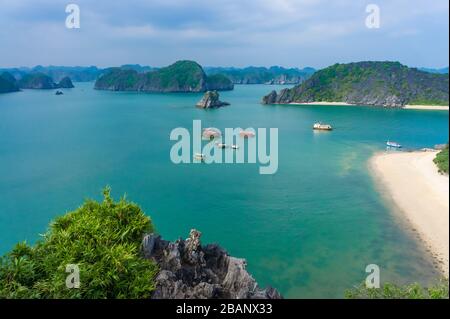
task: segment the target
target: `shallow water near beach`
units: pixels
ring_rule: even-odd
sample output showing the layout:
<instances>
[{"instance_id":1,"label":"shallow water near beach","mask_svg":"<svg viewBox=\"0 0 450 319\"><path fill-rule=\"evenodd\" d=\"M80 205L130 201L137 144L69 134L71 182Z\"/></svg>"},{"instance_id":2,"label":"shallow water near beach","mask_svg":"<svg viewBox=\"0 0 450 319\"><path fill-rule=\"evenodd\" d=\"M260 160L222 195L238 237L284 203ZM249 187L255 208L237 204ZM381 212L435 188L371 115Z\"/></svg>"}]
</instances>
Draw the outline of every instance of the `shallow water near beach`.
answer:
<instances>
[{"instance_id":1,"label":"shallow water near beach","mask_svg":"<svg viewBox=\"0 0 450 319\"><path fill-rule=\"evenodd\" d=\"M153 220L159 233L168 240L187 236L191 227L203 232L202 243L217 242L233 256L247 258L249 270L262 286L272 285L288 298L341 298L345 290L364 281L366 264L377 264L380 268L382 281L429 283L439 277L431 261L417 242L391 212L369 173L367 161L374 152L383 150L387 139L398 141L408 149L430 147L448 141L448 111L393 110L366 107L332 106L264 106L260 104L261 97L277 87L261 85L236 86L234 91L221 93L221 100L231 102L230 106L215 110L204 110L193 107L202 94L146 94L94 91L92 83L75 83L76 88L65 90L63 96L55 96L53 91L26 91L0 95L0 253L4 253L20 240L35 241L54 217L77 208L85 198L101 199L101 189L110 184L116 199L126 193L127 198L139 204ZM233 128L279 128L279 168L275 175L259 175L259 164L196 164L174 165L170 159L170 150L174 142L168 138L172 128L183 127L191 130L194 119L202 120L202 127ZM313 132L311 128L316 120L332 124L336 129L331 132Z\"/></svg>"}]
</instances>

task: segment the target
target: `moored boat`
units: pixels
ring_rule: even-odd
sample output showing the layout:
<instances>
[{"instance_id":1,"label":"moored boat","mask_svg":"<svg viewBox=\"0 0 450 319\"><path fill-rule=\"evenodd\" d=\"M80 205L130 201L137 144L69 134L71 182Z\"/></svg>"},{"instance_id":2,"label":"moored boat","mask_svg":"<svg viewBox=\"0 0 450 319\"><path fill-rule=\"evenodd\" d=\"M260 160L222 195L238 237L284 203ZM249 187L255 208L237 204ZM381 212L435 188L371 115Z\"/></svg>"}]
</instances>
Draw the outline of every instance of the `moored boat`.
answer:
<instances>
[{"instance_id":1,"label":"moored boat","mask_svg":"<svg viewBox=\"0 0 450 319\"><path fill-rule=\"evenodd\" d=\"M390 141L388 140L386 143L386 144L388 147L397 148L402 148L402 145L396 142Z\"/></svg>"},{"instance_id":2,"label":"moored boat","mask_svg":"<svg viewBox=\"0 0 450 319\"><path fill-rule=\"evenodd\" d=\"M318 122L313 125L313 130L322 130L331 131L333 129L331 125L327 124L324 124L320 122Z\"/></svg>"},{"instance_id":3,"label":"moored boat","mask_svg":"<svg viewBox=\"0 0 450 319\"><path fill-rule=\"evenodd\" d=\"M205 128L203 131L202 135L204 139L208 139L213 140L211 139L217 138L221 136L221 131L215 128Z\"/></svg>"},{"instance_id":4,"label":"moored boat","mask_svg":"<svg viewBox=\"0 0 450 319\"><path fill-rule=\"evenodd\" d=\"M239 133L241 137L246 138L255 137L255 133L252 131L246 131L244 130Z\"/></svg>"}]
</instances>

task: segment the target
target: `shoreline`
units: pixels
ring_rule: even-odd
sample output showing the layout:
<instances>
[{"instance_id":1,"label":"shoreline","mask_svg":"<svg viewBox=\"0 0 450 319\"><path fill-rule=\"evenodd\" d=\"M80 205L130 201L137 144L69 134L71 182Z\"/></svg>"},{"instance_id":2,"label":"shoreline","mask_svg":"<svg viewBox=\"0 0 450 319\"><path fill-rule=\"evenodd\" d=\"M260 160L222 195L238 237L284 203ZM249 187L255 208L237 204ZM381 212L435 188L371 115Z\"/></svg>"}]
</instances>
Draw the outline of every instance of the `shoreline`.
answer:
<instances>
[{"instance_id":1,"label":"shoreline","mask_svg":"<svg viewBox=\"0 0 450 319\"><path fill-rule=\"evenodd\" d=\"M344 102L306 102L302 103L298 102L292 102L287 104L294 105L322 105L341 106L356 106L356 104L352 104Z\"/></svg>"},{"instance_id":2,"label":"shoreline","mask_svg":"<svg viewBox=\"0 0 450 319\"><path fill-rule=\"evenodd\" d=\"M430 251L437 262L440 271L448 278L449 270L449 176L441 175L433 161L438 151L416 151L414 152L376 153L370 160L369 165L371 172L387 194L413 229L416 230L421 240Z\"/></svg>"},{"instance_id":3,"label":"shoreline","mask_svg":"<svg viewBox=\"0 0 450 319\"><path fill-rule=\"evenodd\" d=\"M449 106L431 105L406 105L402 107L394 107L398 109L413 110L434 110L449 111ZM366 106L368 105L350 104L352 103L342 102L306 102L302 103L298 102L297 102L286 103L289 105L303 105L307 106L311 105L330 106ZM386 107L384 106L380 106L370 105L368 106L379 107Z\"/></svg>"},{"instance_id":4,"label":"shoreline","mask_svg":"<svg viewBox=\"0 0 450 319\"><path fill-rule=\"evenodd\" d=\"M406 105L402 108L405 109L424 110L436 110L449 111L449 106L430 105Z\"/></svg>"}]
</instances>

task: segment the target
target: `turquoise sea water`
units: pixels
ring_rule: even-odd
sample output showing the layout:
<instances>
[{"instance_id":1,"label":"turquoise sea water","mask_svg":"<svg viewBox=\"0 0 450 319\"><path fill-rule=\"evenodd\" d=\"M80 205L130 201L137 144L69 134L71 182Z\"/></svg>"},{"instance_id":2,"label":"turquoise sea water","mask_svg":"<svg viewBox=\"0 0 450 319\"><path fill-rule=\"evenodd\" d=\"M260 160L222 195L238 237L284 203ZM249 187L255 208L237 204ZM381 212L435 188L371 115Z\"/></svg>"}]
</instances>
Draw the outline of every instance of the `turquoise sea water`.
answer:
<instances>
[{"instance_id":1,"label":"turquoise sea water","mask_svg":"<svg viewBox=\"0 0 450 319\"><path fill-rule=\"evenodd\" d=\"M392 110L365 107L295 106L263 106L259 104L261 97L275 87L261 85L237 86L234 91L221 93L221 99L232 105L216 110L203 110L193 107L202 94L143 94L94 91L91 83L76 83L76 89L64 90L64 96L55 96L53 91L28 91L0 95L0 253L7 252L15 242L25 240L32 242L45 231L49 221L56 216L77 208L85 198L101 199L101 188L110 185L116 198L126 193L128 199L138 203L153 220L159 232L167 239L185 238L192 227L203 231L203 242L219 242L230 254L248 259L248 268L261 285L273 285L287 297L342 297L344 290L364 281L366 264L380 265L382 279L400 282L429 282L438 276L422 247L384 200L367 169L367 161L374 152L383 150L386 139L398 141L408 148L428 147L448 141L448 112L436 111ZM275 175L260 175L256 164L173 165L168 154L174 142L169 140L170 131L176 127L191 128L193 119L201 119L203 127L279 127L279 169ZM336 129L332 132L313 133L311 126L317 120L332 123Z\"/></svg>"}]
</instances>

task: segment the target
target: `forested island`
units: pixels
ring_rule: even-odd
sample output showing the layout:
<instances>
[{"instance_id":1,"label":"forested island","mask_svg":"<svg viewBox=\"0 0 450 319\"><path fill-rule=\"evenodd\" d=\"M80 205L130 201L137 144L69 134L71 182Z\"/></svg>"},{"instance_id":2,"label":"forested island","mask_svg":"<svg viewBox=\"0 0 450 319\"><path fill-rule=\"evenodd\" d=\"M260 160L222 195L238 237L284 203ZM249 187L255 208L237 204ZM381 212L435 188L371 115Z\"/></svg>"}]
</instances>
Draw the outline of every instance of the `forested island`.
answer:
<instances>
[{"instance_id":1,"label":"forested island","mask_svg":"<svg viewBox=\"0 0 450 319\"><path fill-rule=\"evenodd\" d=\"M234 87L233 83L226 77L219 74L207 76L203 69L197 62L184 60L178 61L169 66L148 72L139 72L131 68L112 68L98 79L95 84L95 89L101 90L122 91L159 92L205 92L209 90L215 90L219 91L226 90L232 90Z\"/></svg>"},{"instance_id":2,"label":"forested island","mask_svg":"<svg viewBox=\"0 0 450 319\"><path fill-rule=\"evenodd\" d=\"M282 90L278 93L274 91L264 97L262 103L267 104L309 103L320 102L342 102L350 104L382 106L389 107L402 107L406 105L443 105L448 106L449 92L449 74L440 74L421 71L415 68L410 68L397 62L358 62L346 64L337 64L318 71L303 83L292 88Z\"/></svg>"}]
</instances>

